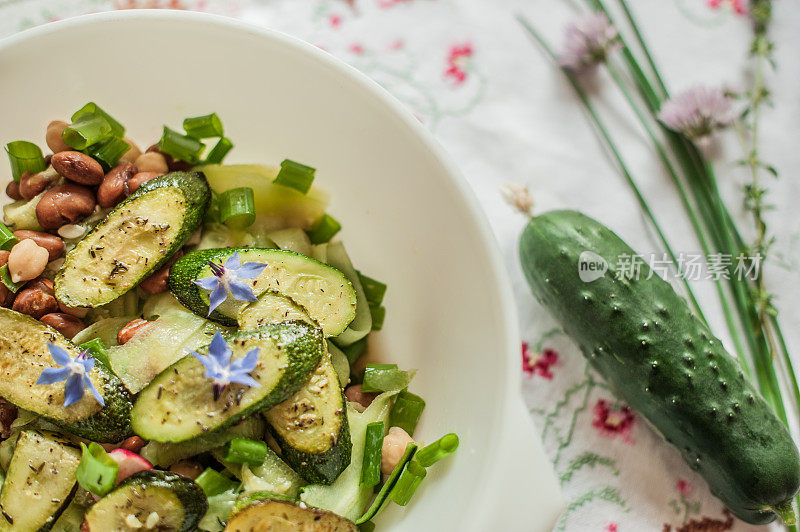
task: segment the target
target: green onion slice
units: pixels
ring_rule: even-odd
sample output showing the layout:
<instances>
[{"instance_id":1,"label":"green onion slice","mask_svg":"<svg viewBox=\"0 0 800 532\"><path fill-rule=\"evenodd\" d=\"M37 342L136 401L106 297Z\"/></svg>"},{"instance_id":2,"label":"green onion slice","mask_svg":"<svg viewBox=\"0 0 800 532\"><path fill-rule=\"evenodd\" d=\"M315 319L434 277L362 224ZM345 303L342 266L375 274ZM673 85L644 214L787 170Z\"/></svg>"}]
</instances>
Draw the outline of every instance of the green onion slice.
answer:
<instances>
[{"instance_id":1,"label":"green onion slice","mask_svg":"<svg viewBox=\"0 0 800 532\"><path fill-rule=\"evenodd\" d=\"M368 302L372 305L380 306L387 290L387 285L381 282L364 275L360 272L358 272L359 279L363 288Z\"/></svg>"},{"instance_id":2,"label":"green onion slice","mask_svg":"<svg viewBox=\"0 0 800 532\"><path fill-rule=\"evenodd\" d=\"M111 127L112 134L117 137L123 137L125 132L125 127L101 108L95 102L89 102L71 116L71 122L76 122L81 118L88 115L97 115L105 119Z\"/></svg>"},{"instance_id":3,"label":"green onion slice","mask_svg":"<svg viewBox=\"0 0 800 532\"><path fill-rule=\"evenodd\" d=\"M264 461L268 453L268 447L266 443L246 438L237 437L232 439L225 447L224 460L232 463L254 465L261 465Z\"/></svg>"},{"instance_id":4,"label":"green onion slice","mask_svg":"<svg viewBox=\"0 0 800 532\"><path fill-rule=\"evenodd\" d=\"M218 197L218 203L221 222L235 229L243 229L252 225L256 217L254 203L254 196L252 188L248 187L241 187L228 190L222 193Z\"/></svg>"},{"instance_id":5,"label":"green onion slice","mask_svg":"<svg viewBox=\"0 0 800 532\"><path fill-rule=\"evenodd\" d=\"M423 467L429 467L436 462L448 456L456 451L459 445L459 439L456 434L451 433L444 436L438 440L426 446L418 451L415 458Z\"/></svg>"},{"instance_id":6,"label":"green onion slice","mask_svg":"<svg viewBox=\"0 0 800 532\"><path fill-rule=\"evenodd\" d=\"M65 129L62 134L62 140L69 146L77 150L83 150L113 136L113 130L112 126L106 117L98 114L91 113L82 115Z\"/></svg>"},{"instance_id":7,"label":"green onion slice","mask_svg":"<svg viewBox=\"0 0 800 532\"><path fill-rule=\"evenodd\" d=\"M130 149L130 145L124 140L118 137L111 137L82 151L99 162L105 171L107 172L116 165L120 158Z\"/></svg>"},{"instance_id":8,"label":"green onion slice","mask_svg":"<svg viewBox=\"0 0 800 532\"><path fill-rule=\"evenodd\" d=\"M351 366L357 360L363 355L366 350L367 344L367 338L365 337L349 345L344 347L340 347L340 349L345 355L347 359Z\"/></svg>"},{"instance_id":9,"label":"green onion slice","mask_svg":"<svg viewBox=\"0 0 800 532\"><path fill-rule=\"evenodd\" d=\"M396 364L367 364L364 374L362 385L362 391L366 393L384 392L389 391L401 390L407 387L411 379L411 377L407 371L399 370Z\"/></svg>"},{"instance_id":10,"label":"green onion slice","mask_svg":"<svg viewBox=\"0 0 800 532\"><path fill-rule=\"evenodd\" d=\"M358 527L359 532L374 532L376 526L373 522L369 521L357 525Z\"/></svg>"},{"instance_id":11,"label":"green onion slice","mask_svg":"<svg viewBox=\"0 0 800 532\"><path fill-rule=\"evenodd\" d=\"M419 420L425 408L426 402L420 397L404 390L398 393L397 398L391 410L389 421L390 426L395 426L401 428L409 435L413 435Z\"/></svg>"},{"instance_id":12,"label":"green onion slice","mask_svg":"<svg viewBox=\"0 0 800 532\"><path fill-rule=\"evenodd\" d=\"M7 264L0 267L0 281L5 285L7 289L13 293L17 293L26 283L26 281L22 281L15 283L12 281L10 272Z\"/></svg>"},{"instance_id":13,"label":"green onion slice","mask_svg":"<svg viewBox=\"0 0 800 532\"><path fill-rule=\"evenodd\" d=\"M372 318L372 330L381 330L385 319L386 311L385 307L381 305L377 306L371 304L369 306Z\"/></svg>"},{"instance_id":14,"label":"green onion slice","mask_svg":"<svg viewBox=\"0 0 800 532\"><path fill-rule=\"evenodd\" d=\"M94 358L105 366L106 368L111 369L111 367L106 347L100 338L95 338L79 345L79 349L86 351Z\"/></svg>"},{"instance_id":15,"label":"green onion slice","mask_svg":"<svg viewBox=\"0 0 800 532\"><path fill-rule=\"evenodd\" d=\"M222 137L224 133L222 122L215 112L210 114L197 117L186 118L183 122L183 128L187 135L196 139L202 139L216 137Z\"/></svg>"},{"instance_id":16,"label":"green onion slice","mask_svg":"<svg viewBox=\"0 0 800 532\"><path fill-rule=\"evenodd\" d=\"M5 146L5 150L9 158L13 179L18 182L25 172L37 173L46 169L44 158L41 150L37 145L27 141L20 140L11 142Z\"/></svg>"},{"instance_id":17,"label":"green onion slice","mask_svg":"<svg viewBox=\"0 0 800 532\"><path fill-rule=\"evenodd\" d=\"M81 441L82 456L77 470L75 476L78 482L83 488L97 496L101 497L108 493L114 487L119 467L116 461L108 455L100 445L92 441L88 447Z\"/></svg>"},{"instance_id":18,"label":"green onion slice","mask_svg":"<svg viewBox=\"0 0 800 532\"><path fill-rule=\"evenodd\" d=\"M361 485L368 487L372 487L378 484L381 478L381 459L383 442L385 431L385 426L383 421L378 421L367 424L366 433L361 473Z\"/></svg>"},{"instance_id":19,"label":"green onion slice","mask_svg":"<svg viewBox=\"0 0 800 532\"><path fill-rule=\"evenodd\" d=\"M207 155L204 164L221 164L228 153L234 146L231 140L226 137L222 137Z\"/></svg>"},{"instance_id":20,"label":"green onion slice","mask_svg":"<svg viewBox=\"0 0 800 532\"><path fill-rule=\"evenodd\" d=\"M407 505L420 483L425 477L427 473L426 469L415 460L407 463L399 477L389 493L389 499L401 506Z\"/></svg>"},{"instance_id":21,"label":"green onion slice","mask_svg":"<svg viewBox=\"0 0 800 532\"><path fill-rule=\"evenodd\" d=\"M311 243L315 245L329 242L341 229L341 224L328 214L324 214L316 224L307 232Z\"/></svg>"},{"instance_id":22,"label":"green onion slice","mask_svg":"<svg viewBox=\"0 0 800 532\"><path fill-rule=\"evenodd\" d=\"M210 497L238 487L239 483L225 476L212 468L206 468L197 478L195 481L201 488L207 497Z\"/></svg>"},{"instance_id":23,"label":"green onion slice","mask_svg":"<svg viewBox=\"0 0 800 532\"><path fill-rule=\"evenodd\" d=\"M193 164L199 163L201 155L206 146L203 143L196 139L187 135L183 135L165 126L159 144L159 150L162 152L172 156L173 158Z\"/></svg>"},{"instance_id":24,"label":"green onion slice","mask_svg":"<svg viewBox=\"0 0 800 532\"><path fill-rule=\"evenodd\" d=\"M397 465L388 477L370 506L360 518L355 521L355 524L359 525L372 519L384 508L388 501L388 495L408 462L412 460L419 446L415 443L409 443L406 448L404 453Z\"/></svg>"},{"instance_id":25,"label":"green onion slice","mask_svg":"<svg viewBox=\"0 0 800 532\"><path fill-rule=\"evenodd\" d=\"M0 250L10 251L15 244L19 242L19 239L13 235L13 233L8 227L1 223L0 224Z\"/></svg>"},{"instance_id":26,"label":"green onion slice","mask_svg":"<svg viewBox=\"0 0 800 532\"><path fill-rule=\"evenodd\" d=\"M316 169L288 159L281 162L281 168L273 183L292 188L304 194L306 194L311 187L315 176Z\"/></svg>"}]
</instances>

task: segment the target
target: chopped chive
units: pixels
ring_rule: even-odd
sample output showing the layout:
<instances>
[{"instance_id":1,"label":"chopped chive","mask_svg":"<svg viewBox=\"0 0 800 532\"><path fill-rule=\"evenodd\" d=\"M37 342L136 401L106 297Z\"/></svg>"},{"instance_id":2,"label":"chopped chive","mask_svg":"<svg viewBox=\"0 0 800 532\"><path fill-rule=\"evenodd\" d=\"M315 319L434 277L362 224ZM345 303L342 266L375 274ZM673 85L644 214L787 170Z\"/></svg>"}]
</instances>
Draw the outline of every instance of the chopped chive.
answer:
<instances>
[{"instance_id":1,"label":"chopped chive","mask_svg":"<svg viewBox=\"0 0 800 532\"><path fill-rule=\"evenodd\" d=\"M7 264L0 267L0 281L5 285L7 289L13 293L17 293L26 283L26 281L23 281L16 283L12 281L10 272Z\"/></svg>"},{"instance_id":2,"label":"chopped chive","mask_svg":"<svg viewBox=\"0 0 800 532\"><path fill-rule=\"evenodd\" d=\"M35 144L27 141L19 140L21 141L13 141L5 145L5 150L9 158L13 180L19 182L22 175L26 172L37 173L46 169L46 165L44 159L41 149Z\"/></svg>"},{"instance_id":3,"label":"chopped chive","mask_svg":"<svg viewBox=\"0 0 800 532\"><path fill-rule=\"evenodd\" d=\"M203 143L196 139L173 130L164 125L162 136L159 142L159 150L179 160L187 162L191 164L196 164L200 161L200 157L205 147Z\"/></svg>"},{"instance_id":4,"label":"chopped chive","mask_svg":"<svg viewBox=\"0 0 800 532\"><path fill-rule=\"evenodd\" d=\"M347 346L339 348L345 355L347 359L351 366L357 360L363 355L366 349L367 343L367 336Z\"/></svg>"},{"instance_id":5,"label":"chopped chive","mask_svg":"<svg viewBox=\"0 0 800 532\"><path fill-rule=\"evenodd\" d=\"M83 150L108 138L113 136L113 128L109 121L102 115L89 113L83 115L65 128L62 134L62 140L69 146L77 150Z\"/></svg>"},{"instance_id":6,"label":"chopped chive","mask_svg":"<svg viewBox=\"0 0 800 532\"><path fill-rule=\"evenodd\" d=\"M216 113L197 117L186 118L183 122L183 128L187 135L196 139L202 139L216 137L222 137L224 133L222 122Z\"/></svg>"},{"instance_id":7,"label":"chopped chive","mask_svg":"<svg viewBox=\"0 0 800 532\"><path fill-rule=\"evenodd\" d=\"M375 524L371 521L367 521L358 525L358 528L359 532L374 532L375 528Z\"/></svg>"},{"instance_id":8,"label":"chopped chive","mask_svg":"<svg viewBox=\"0 0 800 532\"><path fill-rule=\"evenodd\" d=\"M307 232L310 242L315 245L329 242L341 229L341 224L328 214L324 214L316 224Z\"/></svg>"},{"instance_id":9,"label":"chopped chive","mask_svg":"<svg viewBox=\"0 0 800 532\"><path fill-rule=\"evenodd\" d=\"M100 338L95 338L79 345L79 349L83 351L87 351L92 357L104 365L106 368L111 369L111 367L106 347Z\"/></svg>"},{"instance_id":10,"label":"chopped chive","mask_svg":"<svg viewBox=\"0 0 800 532\"><path fill-rule=\"evenodd\" d=\"M126 141L119 137L111 137L82 151L98 161L106 172L115 166L121 157L130 149L130 145Z\"/></svg>"},{"instance_id":11,"label":"chopped chive","mask_svg":"<svg viewBox=\"0 0 800 532\"><path fill-rule=\"evenodd\" d=\"M372 318L372 330L381 330L385 319L386 311L385 307L381 305L377 306L370 304L369 306Z\"/></svg>"},{"instance_id":12,"label":"chopped chive","mask_svg":"<svg viewBox=\"0 0 800 532\"><path fill-rule=\"evenodd\" d=\"M404 390L399 393L390 413L389 425L403 429L407 434L413 435L426 404L422 398Z\"/></svg>"},{"instance_id":13,"label":"chopped chive","mask_svg":"<svg viewBox=\"0 0 800 532\"><path fill-rule=\"evenodd\" d=\"M459 439L456 434L451 433L444 436L438 440L426 446L418 451L415 457L418 462L424 467L429 467L436 462L446 457L455 452L459 445Z\"/></svg>"},{"instance_id":14,"label":"chopped chive","mask_svg":"<svg viewBox=\"0 0 800 532\"><path fill-rule=\"evenodd\" d=\"M308 192L314 180L316 169L288 159L281 162L281 168L273 182L279 185L293 188L304 194Z\"/></svg>"},{"instance_id":15,"label":"chopped chive","mask_svg":"<svg viewBox=\"0 0 800 532\"><path fill-rule=\"evenodd\" d=\"M360 271L357 272L363 289L369 304L377 306L381 305L387 289L387 285L381 282L364 275Z\"/></svg>"},{"instance_id":16,"label":"chopped chive","mask_svg":"<svg viewBox=\"0 0 800 532\"><path fill-rule=\"evenodd\" d=\"M207 497L213 496L238 487L239 483L225 476L212 468L207 468L194 480L201 488Z\"/></svg>"},{"instance_id":17,"label":"chopped chive","mask_svg":"<svg viewBox=\"0 0 800 532\"><path fill-rule=\"evenodd\" d=\"M382 448L385 430L385 426L383 421L378 421L367 424L361 473L361 485L368 487L372 487L378 484L381 478L381 462Z\"/></svg>"},{"instance_id":18,"label":"chopped chive","mask_svg":"<svg viewBox=\"0 0 800 532\"><path fill-rule=\"evenodd\" d=\"M266 443L246 438L241 438L237 437L232 439L225 447L224 460L231 463L255 465L261 465L264 461L268 453L268 447Z\"/></svg>"},{"instance_id":19,"label":"chopped chive","mask_svg":"<svg viewBox=\"0 0 800 532\"><path fill-rule=\"evenodd\" d=\"M417 443L409 443L406 447L405 451L398 463L388 477L370 506L360 518L355 521L356 526L373 519L388 503L388 494L394 486L401 473L404 469L406 464L412 460L418 447Z\"/></svg>"},{"instance_id":20,"label":"chopped chive","mask_svg":"<svg viewBox=\"0 0 800 532\"><path fill-rule=\"evenodd\" d=\"M222 137L210 151L205 160L205 164L221 164L223 160L228 153L234 146L230 139L226 137Z\"/></svg>"},{"instance_id":21,"label":"chopped chive","mask_svg":"<svg viewBox=\"0 0 800 532\"><path fill-rule=\"evenodd\" d=\"M366 367L362 384L362 391L366 393L370 393L400 390L408 386L410 379L409 373L403 370L399 370L396 364L368 364Z\"/></svg>"},{"instance_id":22,"label":"chopped chive","mask_svg":"<svg viewBox=\"0 0 800 532\"><path fill-rule=\"evenodd\" d=\"M81 441L82 456L75 476L78 482L83 488L97 496L101 497L108 493L114 487L119 467L116 461L108 455L100 445L92 441L88 447Z\"/></svg>"},{"instance_id":23,"label":"chopped chive","mask_svg":"<svg viewBox=\"0 0 800 532\"><path fill-rule=\"evenodd\" d=\"M117 137L123 137L125 132L125 127L102 109L95 102L89 102L71 116L71 122L76 122L82 117L89 115L98 115L102 117L107 121L111 128L113 135Z\"/></svg>"},{"instance_id":24,"label":"chopped chive","mask_svg":"<svg viewBox=\"0 0 800 532\"><path fill-rule=\"evenodd\" d=\"M226 225L235 229L243 229L252 225L256 217L254 203L254 196L252 188L248 187L241 187L228 190L222 193L218 197L218 201L220 221Z\"/></svg>"},{"instance_id":25,"label":"chopped chive","mask_svg":"<svg viewBox=\"0 0 800 532\"><path fill-rule=\"evenodd\" d=\"M407 505L420 483L425 477L427 473L426 469L415 460L408 462L394 485L389 493L389 499L401 506Z\"/></svg>"},{"instance_id":26,"label":"chopped chive","mask_svg":"<svg viewBox=\"0 0 800 532\"><path fill-rule=\"evenodd\" d=\"M0 250L10 251L15 244L19 242L19 239L13 235L13 233L8 227L1 223L0 224Z\"/></svg>"}]
</instances>

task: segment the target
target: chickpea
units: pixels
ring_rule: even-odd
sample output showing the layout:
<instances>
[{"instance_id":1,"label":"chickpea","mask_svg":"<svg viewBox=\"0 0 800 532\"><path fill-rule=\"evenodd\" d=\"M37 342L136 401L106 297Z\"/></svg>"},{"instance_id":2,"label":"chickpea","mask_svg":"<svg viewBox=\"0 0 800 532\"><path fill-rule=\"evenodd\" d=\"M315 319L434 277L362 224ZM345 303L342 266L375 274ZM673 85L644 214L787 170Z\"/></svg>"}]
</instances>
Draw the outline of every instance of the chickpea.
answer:
<instances>
[{"instance_id":1,"label":"chickpea","mask_svg":"<svg viewBox=\"0 0 800 532\"><path fill-rule=\"evenodd\" d=\"M8 268L12 282L17 283L23 281L28 281L36 278L43 272L49 260L49 254L48 250L40 246L32 239L24 239L13 246L10 252L8 260Z\"/></svg>"},{"instance_id":2,"label":"chickpea","mask_svg":"<svg viewBox=\"0 0 800 532\"><path fill-rule=\"evenodd\" d=\"M94 210L96 204L94 192L85 187L69 183L54 187L46 191L37 205L36 210L37 218L40 225L47 230L55 230L64 225L73 223L91 214Z\"/></svg>"},{"instance_id":3,"label":"chickpea","mask_svg":"<svg viewBox=\"0 0 800 532\"><path fill-rule=\"evenodd\" d=\"M402 457L408 444L415 442L402 428L396 427L391 427L388 432L383 441L381 461L381 470L383 474L390 474L397 465Z\"/></svg>"},{"instance_id":4,"label":"chickpea","mask_svg":"<svg viewBox=\"0 0 800 532\"><path fill-rule=\"evenodd\" d=\"M344 393L348 401L356 403L359 406L355 408L362 411L369 406L378 394L374 393L366 393L362 392L362 385L358 384L347 387Z\"/></svg>"},{"instance_id":5,"label":"chickpea","mask_svg":"<svg viewBox=\"0 0 800 532\"><path fill-rule=\"evenodd\" d=\"M145 441L138 436L133 436L128 438L121 443L120 448L128 451L133 452L138 454L145 445Z\"/></svg>"},{"instance_id":6,"label":"chickpea","mask_svg":"<svg viewBox=\"0 0 800 532\"><path fill-rule=\"evenodd\" d=\"M40 317L39 320L49 326L55 329L67 338L71 340L75 335L86 327L84 323L79 318L63 313L49 313Z\"/></svg>"},{"instance_id":7,"label":"chickpea","mask_svg":"<svg viewBox=\"0 0 800 532\"><path fill-rule=\"evenodd\" d=\"M122 139L131 147L126 153L122 155L121 159L130 162L134 162L142 153L138 146L129 138L126 137Z\"/></svg>"},{"instance_id":8,"label":"chickpea","mask_svg":"<svg viewBox=\"0 0 800 532\"><path fill-rule=\"evenodd\" d=\"M65 246L63 240L57 236L42 232L27 230L18 230L13 233L20 241L28 239L32 240L38 245L46 249L49 254L48 262L54 260L62 255L65 249Z\"/></svg>"},{"instance_id":9,"label":"chickpea","mask_svg":"<svg viewBox=\"0 0 800 532\"><path fill-rule=\"evenodd\" d=\"M189 478L193 480L200 476L203 471L203 467L198 462L191 460L183 460L174 464L170 467L170 471L179 475Z\"/></svg>"},{"instance_id":10,"label":"chickpea","mask_svg":"<svg viewBox=\"0 0 800 532\"><path fill-rule=\"evenodd\" d=\"M153 322L141 319L134 319L119 330L117 336L118 345L123 345L127 342L135 335L151 327Z\"/></svg>"},{"instance_id":11,"label":"chickpea","mask_svg":"<svg viewBox=\"0 0 800 532\"><path fill-rule=\"evenodd\" d=\"M15 201L23 199L23 198L20 192L20 186L19 182L13 180L6 186L6 193L8 197Z\"/></svg>"},{"instance_id":12,"label":"chickpea","mask_svg":"<svg viewBox=\"0 0 800 532\"><path fill-rule=\"evenodd\" d=\"M104 173L101 164L91 157L83 153L76 151L65 151L54 154L51 160L52 167L62 176L69 180L82 185L98 185L103 181Z\"/></svg>"},{"instance_id":13,"label":"chickpea","mask_svg":"<svg viewBox=\"0 0 800 532\"><path fill-rule=\"evenodd\" d=\"M12 307L14 311L29 315L37 319L47 314L57 312L58 310L58 304L54 296L44 292L38 288L25 288L17 294Z\"/></svg>"},{"instance_id":14,"label":"chickpea","mask_svg":"<svg viewBox=\"0 0 800 532\"><path fill-rule=\"evenodd\" d=\"M166 160L162 154L158 152L148 152L139 156L135 161L136 166L140 172L154 172L158 174L163 174L167 173L169 169Z\"/></svg>"},{"instance_id":15,"label":"chickpea","mask_svg":"<svg viewBox=\"0 0 800 532\"><path fill-rule=\"evenodd\" d=\"M159 143L155 143L147 148L146 152L148 153L152 152L159 153L163 156L167 164L168 170L169 172L178 171L186 171L192 168L193 165L187 162L176 159L170 155L161 151L159 147Z\"/></svg>"},{"instance_id":16,"label":"chickpea","mask_svg":"<svg viewBox=\"0 0 800 532\"><path fill-rule=\"evenodd\" d=\"M63 131L70 125L63 121L51 121L47 127L46 132L46 143L53 153L57 153L72 150L69 146L65 144L62 138Z\"/></svg>"}]
</instances>

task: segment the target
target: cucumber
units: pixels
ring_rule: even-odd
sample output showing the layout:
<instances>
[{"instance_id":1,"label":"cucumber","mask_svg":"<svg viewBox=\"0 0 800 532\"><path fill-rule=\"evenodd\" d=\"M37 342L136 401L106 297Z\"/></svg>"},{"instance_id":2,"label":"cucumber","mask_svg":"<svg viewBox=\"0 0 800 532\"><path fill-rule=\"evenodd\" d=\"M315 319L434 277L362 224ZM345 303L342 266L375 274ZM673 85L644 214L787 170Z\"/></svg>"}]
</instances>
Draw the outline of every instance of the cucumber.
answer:
<instances>
[{"instance_id":1,"label":"cucumber","mask_svg":"<svg viewBox=\"0 0 800 532\"><path fill-rule=\"evenodd\" d=\"M228 522L224 532L241 532L290 530L301 532L358 532L358 528L352 521L328 511L298 505L293 502L275 496L267 499L255 500L233 514Z\"/></svg>"},{"instance_id":2,"label":"cucumber","mask_svg":"<svg viewBox=\"0 0 800 532\"><path fill-rule=\"evenodd\" d=\"M200 225L210 200L210 190L204 174L197 172L174 172L144 183L127 199L118 205L86 236L66 255L65 260L54 281L56 298L66 305L74 307L97 307L112 301L130 290L151 273L157 270L182 246Z\"/></svg>"},{"instance_id":3,"label":"cucumber","mask_svg":"<svg viewBox=\"0 0 800 532\"><path fill-rule=\"evenodd\" d=\"M35 385L44 368L56 367L46 344L52 343L63 348L74 358L81 350L54 329L30 317L5 308L0 309L0 395L20 408L40 415L66 431L78 436L100 442L118 442L130 434L130 424L131 396L119 379L101 364L96 364L89 375L95 387L103 397L106 406L102 407L89 392L85 393L82 399L64 409L64 382L47 385Z\"/></svg>"},{"instance_id":4,"label":"cucumber","mask_svg":"<svg viewBox=\"0 0 800 532\"><path fill-rule=\"evenodd\" d=\"M77 489L75 476L81 456L80 450L70 443L56 436L35 431L24 431L20 433L0 496L0 530L43 531L49 530L61 514L69 505Z\"/></svg>"},{"instance_id":5,"label":"cucumber","mask_svg":"<svg viewBox=\"0 0 800 532\"><path fill-rule=\"evenodd\" d=\"M264 414L271 432L281 449L284 460L309 483L331 484L350 463L351 444L343 391L330 355L327 350L306 384L292 397L268 410ZM266 292L259 300L243 308L239 317L240 326L244 329L269 323L277 323L290 319L300 319L315 324L315 316L284 296Z\"/></svg>"},{"instance_id":6,"label":"cucumber","mask_svg":"<svg viewBox=\"0 0 800 532\"><path fill-rule=\"evenodd\" d=\"M257 387L248 387L237 384L228 385L215 401L211 382L205 375L204 366L191 353L166 369L141 391L131 412L132 426L135 433L145 439L160 442L182 442L231 425L248 415L275 405L289 398L303 386L324 352L324 340L318 328L303 322L294 321L268 326L257 330L236 333L229 340L234 359L242 357L254 348L259 348L259 364L250 375L261 384Z\"/></svg>"},{"instance_id":7,"label":"cucumber","mask_svg":"<svg viewBox=\"0 0 800 532\"><path fill-rule=\"evenodd\" d=\"M141 529L181 532L195 530L198 523L208 508L207 498L199 486L192 480L173 473L157 470L148 470L134 474L93 505L86 515L85 522L90 532L123 531Z\"/></svg>"},{"instance_id":8,"label":"cucumber","mask_svg":"<svg viewBox=\"0 0 800 532\"><path fill-rule=\"evenodd\" d=\"M800 486L800 458L789 432L749 382L734 359L668 283L653 274L645 263L638 279L617 278L618 258L637 254L614 233L596 221L575 211L555 211L532 218L520 238L521 264L534 295L551 312L589 360L625 401L650 421L680 452L689 465L706 479L711 490L738 518L753 524L773 522L777 514L791 516L791 501ZM599 266L593 270L603 275L584 283L579 276L580 265L588 272L588 259ZM608 270L602 274L604 260Z\"/></svg>"},{"instance_id":9,"label":"cucumber","mask_svg":"<svg viewBox=\"0 0 800 532\"><path fill-rule=\"evenodd\" d=\"M276 292L288 297L315 317L326 336L335 336L342 332L355 317L356 307L356 297L352 284L340 271L308 257L290 251L256 248L222 248L196 251L184 256L172 265L169 280L170 290L182 304L200 316L206 317L208 313L208 292L193 284L194 280L211 276L209 260L222 265L232 255L238 251L241 263L250 262L266 263L267 267L259 277L249 282L256 297L268 291ZM236 325L239 313L244 303L229 298L208 317L226 325Z\"/></svg>"}]
</instances>

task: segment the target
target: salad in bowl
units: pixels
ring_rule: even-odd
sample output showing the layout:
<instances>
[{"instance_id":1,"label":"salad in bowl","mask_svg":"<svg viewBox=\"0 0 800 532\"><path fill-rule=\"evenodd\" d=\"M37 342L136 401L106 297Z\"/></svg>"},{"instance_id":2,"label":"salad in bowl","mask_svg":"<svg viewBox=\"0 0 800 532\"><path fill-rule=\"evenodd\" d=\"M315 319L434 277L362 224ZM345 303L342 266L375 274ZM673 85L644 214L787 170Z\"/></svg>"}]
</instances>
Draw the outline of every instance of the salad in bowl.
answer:
<instances>
[{"instance_id":1,"label":"salad in bowl","mask_svg":"<svg viewBox=\"0 0 800 532\"><path fill-rule=\"evenodd\" d=\"M279 166L221 164L232 146L216 113L184 119L182 132L165 126L159 141L143 151L125 135L124 126L94 102L73 113L69 122L55 121L46 126L47 157L38 145L22 139L5 145L12 169L0 233L0 464L0 530L113 531L119 530L338 531L374 530L372 519L389 504L407 506L429 467L454 452L460 443L455 433L426 444L412 439L426 402L408 389L415 372L390 363L365 363L370 335L384 326L386 285L356 269L337 234L342 226L327 212L328 194L314 184L316 169L286 158Z\"/></svg>"}]
</instances>

